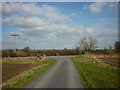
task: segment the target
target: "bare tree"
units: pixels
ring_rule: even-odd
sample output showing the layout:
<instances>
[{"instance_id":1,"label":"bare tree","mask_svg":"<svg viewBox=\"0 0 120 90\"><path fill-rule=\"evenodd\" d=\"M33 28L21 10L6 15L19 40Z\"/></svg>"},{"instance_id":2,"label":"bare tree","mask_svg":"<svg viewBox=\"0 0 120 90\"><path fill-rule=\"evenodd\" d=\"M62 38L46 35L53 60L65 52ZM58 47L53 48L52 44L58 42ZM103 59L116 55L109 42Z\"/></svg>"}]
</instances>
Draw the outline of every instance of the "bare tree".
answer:
<instances>
[{"instance_id":1,"label":"bare tree","mask_svg":"<svg viewBox=\"0 0 120 90\"><path fill-rule=\"evenodd\" d=\"M88 42L87 37L84 37L80 39L79 43L80 49L87 50L88 50Z\"/></svg>"},{"instance_id":2,"label":"bare tree","mask_svg":"<svg viewBox=\"0 0 120 90\"><path fill-rule=\"evenodd\" d=\"M79 40L77 46L76 44L77 49L78 47L83 50L91 50L97 48L97 41L94 37L90 36L86 37L84 37Z\"/></svg>"},{"instance_id":3,"label":"bare tree","mask_svg":"<svg viewBox=\"0 0 120 90\"><path fill-rule=\"evenodd\" d=\"M88 39L88 50L91 50L97 48L97 42L96 38L95 38L91 36L89 36Z\"/></svg>"}]
</instances>

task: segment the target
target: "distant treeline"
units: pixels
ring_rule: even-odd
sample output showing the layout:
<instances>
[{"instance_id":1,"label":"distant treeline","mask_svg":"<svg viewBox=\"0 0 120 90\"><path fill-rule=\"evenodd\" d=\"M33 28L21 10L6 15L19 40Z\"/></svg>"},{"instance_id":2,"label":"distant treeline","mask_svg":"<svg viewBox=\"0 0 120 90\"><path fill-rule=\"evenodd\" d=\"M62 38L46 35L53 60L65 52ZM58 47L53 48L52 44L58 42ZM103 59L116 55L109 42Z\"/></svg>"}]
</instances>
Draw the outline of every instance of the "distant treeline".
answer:
<instances>
[{"instance_id":1,"label":"distant treeline","mask_svg":"<svg viewBox=\"0 0 120 90\"><path fill-rule=\"evenodd\" d=\"M119 52L115 50L105 49L97 50L93 50L89 51L74 49L66 49L62 50L41 50L35 51L31 51L32 55L43 54L44 54L48 56L59 56L72 55L83 55L87 53L91 53L101 55L99 54L109 55L114 54Z\"/></svg>"},{"instance_id":2,"label":"distant treeline","mask_svg":"<svg viewBox=\"0 0 120 90\"><path fill-rule=\"evenodd\" d=\"M34 55L39 54L44 54L48 56L60 56L63 55L61 56L68 55L79 55L79 53L80 55L79 50L73 49L68 49L58 50L52 49L54 50L42 50L32 51L30 52Z\"/></svg>"},{"instance_id":3,"label":"distant treeline","mask_svg":"<svg viewBox=\"0 0 120 90\"><path fill-rule=\"evenodd\" d=\"M74 49L60 50L53 50L55 49L51 50L30 50L26 51L22 50L17 50L15 53L14 50L10 49L9 50L7 49L4 50L2 50L2 57L25 57L32 56L43 55L43 54L47 56L55 56L68 55L79 55L79 51Z\"/></svg>"},{"instance_id":4,"label":"distant treeline","mask_svg":"<svg viewBox=\"0 0 120 90\"><path fill-rule=\"evenodd\" d=\"M79 42L75 45L76 47L76 49L69 49L65 48L62 50L51 49L49 50L31 50L30 47L26 47L22 49L13 49L15 50L11 49L6 49L2 50L2 57L27 57L32 56L30 57L35 56L43 55L50 56L57 56L72 55L82 55L87 53L91 53L100 55L101 54L108 55L118 53L120 53L120 41L116 41L114 47L114 48L113 50L111 46L110 45L109 49L107 49L105 48L100 50L100 49L95 50L97 44L97 40L93 37L92 36L90 37L85 37L81 38Z\"/></svg>"},{"instance_id":5,"label":"distant treeline","mask_svg":"<svg viewBox=\"0 0 120 90\"><path fill-rule=\"evenodd\" d=\"M105 49L101 50L93 50L89 51L74 49L68 49L66 48L62 50L54 50L56 49L48 50L32 50L28 47L24 47L26 48L19 50L18 48L15 53L14 50L10 49L9 50L7 49L2 50L2 57L27 57L31 56L32 58L32 56L43 55L43 54L47 56L58 56L73 55L82 55L88 52L90 53L99 54L97 55L102 54L108 55L112 54L117 53L116 50Z\"/></svg>"}]
</instances>

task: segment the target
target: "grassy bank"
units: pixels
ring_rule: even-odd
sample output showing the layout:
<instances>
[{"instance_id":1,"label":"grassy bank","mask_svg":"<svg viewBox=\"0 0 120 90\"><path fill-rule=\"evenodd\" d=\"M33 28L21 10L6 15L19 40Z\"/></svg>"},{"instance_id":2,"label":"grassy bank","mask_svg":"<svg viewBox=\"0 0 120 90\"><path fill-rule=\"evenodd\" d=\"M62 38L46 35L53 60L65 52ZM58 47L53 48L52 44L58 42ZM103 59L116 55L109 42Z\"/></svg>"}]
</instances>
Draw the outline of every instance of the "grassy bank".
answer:
<instances>
[{"instance_id":1,"label":"grassy bank","mask_svg":"<svg viewBox=\"0 0 120 90\"><path fill-rule=\"evenodd\" d=\"M39 76L54 64L55 64L56 60L51 59L47 59L42 61L37 61L37 63L38 65L28 70L26 70L19 74L15 76L11 79L4 83L3 82L3 86L1 87L6 88L22 88L23 87L31 81ZM16 62L20 64L20 63L25 64L21 61L17 61L19 62L16 61L14 62ZM4 62L5 65L6 63L8 64L9 63L10 65L12 61L11 62L9 61L8 63L7 62ZM32 65L33 64L31 60L31 62L29 61ZM26 62L25 60L24 62ZM16 64L16 63L13 63L15 64Z\"/></svg>"},{"instance_id":2,"label":"grassy bank","mask_svg":"<svg viewBox=\"0 0 120 90\"><path fill-rule=\"evenodd\" d=\"M108 66L104 66L96 60L95 59L82 56L80 56L72 58L72 60L74 63L81 77L83 77L85 83L85 87L92 88L118 88L118 80L120 69L114 68Z\"/></svg>"}]
</instances>

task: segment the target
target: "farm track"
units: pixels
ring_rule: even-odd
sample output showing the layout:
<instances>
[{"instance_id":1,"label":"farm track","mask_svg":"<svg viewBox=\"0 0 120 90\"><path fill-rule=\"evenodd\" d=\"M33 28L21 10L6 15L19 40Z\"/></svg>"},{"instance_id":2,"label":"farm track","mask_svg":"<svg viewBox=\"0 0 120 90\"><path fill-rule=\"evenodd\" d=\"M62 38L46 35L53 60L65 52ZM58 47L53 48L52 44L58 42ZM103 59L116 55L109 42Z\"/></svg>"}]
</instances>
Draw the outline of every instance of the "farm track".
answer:
<instances>
[{"instance_id":1,"label":"farm track","mask_svg":"<svg viewBox=\"0 0 120 90\"><path fill-rule=\"evenodd\" d=\"M23 88L83 88L83 86L80 80L80 78L77 71L76 70L74 66L72 61L69 59L73 56L50 56L47 58L52 58L57 60L57 63L52 67L44 73L39 77L34 80L30 83Z\"/></svg>"}]
</instances>

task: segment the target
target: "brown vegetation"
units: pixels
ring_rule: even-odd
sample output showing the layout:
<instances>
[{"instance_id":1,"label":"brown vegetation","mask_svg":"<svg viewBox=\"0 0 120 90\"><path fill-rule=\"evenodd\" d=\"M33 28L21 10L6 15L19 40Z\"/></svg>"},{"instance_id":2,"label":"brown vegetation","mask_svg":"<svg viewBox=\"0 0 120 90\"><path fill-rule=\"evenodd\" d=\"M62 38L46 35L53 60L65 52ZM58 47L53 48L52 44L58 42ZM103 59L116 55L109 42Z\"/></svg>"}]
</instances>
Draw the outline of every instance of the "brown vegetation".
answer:
<instances>
[{"instance_id":1,"label":"brown vegetation","mask_svg":"<svg viewBox=\"0 0 120 90\"><path fill-rule=\"evenodd\" d=\"M53 56L66 55L79 55L79 53L80 55L79 50L75 49L70 49L56 50L55 49L49 50L32 50L28 52L30 53L26 52L23 48L23 50L18 50L15 52L12 50L2 50L2 57L26 57L31 56L44 55L42 54L49 56Z\"/></svg>"},{"instance_id":2,"label":"brown vegetation","mask_svg":"<svg viewBox=\"0 0 120 90\"><path fill-rule=\"evenodd\" d=\"M96 61L101 63L105 66L109 65L110 66L117 67L115 68L120 68L120 59L119 54L112 50L106 50L108 51L104 51L104 54L102 50L101 52L103 53L98 52L98 54L96 51L96 54L94 50L94 53L86 53L84 56L90 57L95 59Z\"/></svg>"},{"instance_id":3,"label":"brown vegetation","mask_svg":"<svg viewBox=\"0 0 120 90\"><path fill-rule=\"evenodd\" d=\"M36 56L38 54L44 54L48 56L60 56L63 55L61 56L68 55L79 55L79 50L74 49L70 49L58 50L52 49L54 50L43 50L31 51L32 55Z\"/></svg>"}]
</instances>

